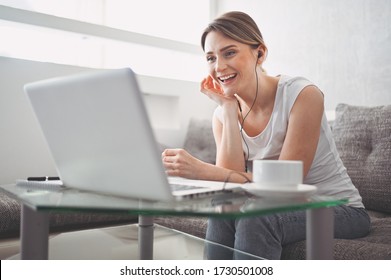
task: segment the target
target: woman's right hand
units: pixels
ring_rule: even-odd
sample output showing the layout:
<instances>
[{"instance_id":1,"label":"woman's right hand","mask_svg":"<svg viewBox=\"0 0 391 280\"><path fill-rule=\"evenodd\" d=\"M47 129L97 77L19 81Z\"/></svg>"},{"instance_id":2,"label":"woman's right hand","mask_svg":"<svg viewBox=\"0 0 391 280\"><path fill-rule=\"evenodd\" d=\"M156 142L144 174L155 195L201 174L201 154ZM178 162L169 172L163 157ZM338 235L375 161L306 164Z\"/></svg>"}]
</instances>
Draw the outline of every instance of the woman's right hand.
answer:
<instances>
[{"instance_id":1,"label":"woman's right hand","mask_svg":"<svg viewBox=\"0 0 391 280\"><path fill-rule=\"evenodd\" d=\"M206 179L204 167L205 167L205 163L191 155L186 150L182 149L165 149L162 154L162 161L164 166L166 170L166 174L169 176L177 176L186 178L191 179Z\"/></svg>"}]
</instances>

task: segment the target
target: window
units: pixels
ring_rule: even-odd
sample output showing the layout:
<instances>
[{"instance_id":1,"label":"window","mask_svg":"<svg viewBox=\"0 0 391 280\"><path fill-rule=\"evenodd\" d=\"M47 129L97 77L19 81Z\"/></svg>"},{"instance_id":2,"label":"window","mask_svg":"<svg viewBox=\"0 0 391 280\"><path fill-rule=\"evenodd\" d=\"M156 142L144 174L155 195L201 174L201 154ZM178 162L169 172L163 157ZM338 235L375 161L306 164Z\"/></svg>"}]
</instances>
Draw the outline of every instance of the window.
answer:
<instances>
[{"instance_id":1,"label":"window","mask_svg":"<svg viewBox=\"0 0 391 280\"><path fill-rule=\"evenodd\" d=\"M145 0L141 1L129 0L69 0L65 1L55 0L8 1L0 0L0 25L0 33L2 40L0 47L0 55L27 59L98 68L108 68L131 67L139 74L184 80L199 81L205 74L206 69L199 41L202 30L209 22L210 0L185 1L181 0Z\"/></svg>"}]
</instances>

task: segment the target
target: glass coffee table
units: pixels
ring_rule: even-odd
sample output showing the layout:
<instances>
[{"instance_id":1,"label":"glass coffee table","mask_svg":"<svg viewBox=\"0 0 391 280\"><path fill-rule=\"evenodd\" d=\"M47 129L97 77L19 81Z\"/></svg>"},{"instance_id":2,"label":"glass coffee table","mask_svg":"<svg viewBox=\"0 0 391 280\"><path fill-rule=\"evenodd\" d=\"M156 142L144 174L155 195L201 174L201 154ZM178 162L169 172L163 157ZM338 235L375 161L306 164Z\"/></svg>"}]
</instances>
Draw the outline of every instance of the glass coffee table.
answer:
<instances>
[{"instance_id":1,"label":"glass coffee table","mask_svg":"<svg viewBox=\"0 0 391 280\"><path fill-rule=\"evenodd\" d=\"M138 243L139 227L136 223L72 231L51 233L49 236L48 257L49 260L139 260L139 247ZM173 229L162 226L155 222L153 230L153 260L207 260L209 250L217 250L227 258L235 256L237 258L249 260L262 260L263 258L246 253L224 246L218 244L214 244L202 238ZM14 260L21 260L21 255L19 249L19 243L15 241L8 255L1 259Z\"/></svg>"},{"instance_id":2,"label":"glass coffee table","mask_svg":"<svg viewBox=\"0 0 391 280\"><path fill-rule=\"evenodd\" d=\"M306 210L307 217L306 248L307 259L333 259L333 240L334 226L333 207L347 203L347 200L321 196L299 197L292 199L269 199L252 196L245 192L225 193L211 197L175 202L155 202L125 198L89 192L68 188L64 188L55 190L30 188L13 184L0 186L3 192L19 201L22 205L21 212L21 259L48 259L49 213L79 213L86 212L139 215L138 235L139 259L152 259L153 255L154 227L153 216L193 216L227 218L236 218L257 216L289 211ZM229 248L224 249L233 251L237 254L243 254L241 258L258 259L258 257ZM205 242L206 246L217 246L221 249L222 245Z\"/></svg>"}]
</instances>

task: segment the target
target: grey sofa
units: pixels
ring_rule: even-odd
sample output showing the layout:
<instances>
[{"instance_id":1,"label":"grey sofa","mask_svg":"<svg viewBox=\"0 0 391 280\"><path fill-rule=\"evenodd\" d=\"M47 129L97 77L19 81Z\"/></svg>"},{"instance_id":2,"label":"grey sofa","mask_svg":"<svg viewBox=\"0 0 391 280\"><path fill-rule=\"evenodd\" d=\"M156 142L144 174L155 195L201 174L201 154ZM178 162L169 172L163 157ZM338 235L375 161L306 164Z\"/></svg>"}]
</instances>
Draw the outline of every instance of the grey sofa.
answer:
<instances>
[{"instance_id":1,"label":"grey sofa","mask_svg":"<svg viewBox=\"0 0 391 280\"><path fill-rule=\"evenodd\" d=\"M334 249L334 259L391 259L391 105L386 106L368 107L351 106L346 104L339 104L336 109L336 118L332 126L334 136L338 150L352 180L362 195L364 205L368 209L371 219L372 226L369 236L352 240L336 239ZM214 163L216 153L210 121L206 120L192 120L190 123L184 148L197 157L210 163ZM156 222L162 225L189 233L204 239L206 228L206 218L183 217L157 217ZM305 259L305 240L284 246L281 259Z\"/></svg>"}]
</instances>

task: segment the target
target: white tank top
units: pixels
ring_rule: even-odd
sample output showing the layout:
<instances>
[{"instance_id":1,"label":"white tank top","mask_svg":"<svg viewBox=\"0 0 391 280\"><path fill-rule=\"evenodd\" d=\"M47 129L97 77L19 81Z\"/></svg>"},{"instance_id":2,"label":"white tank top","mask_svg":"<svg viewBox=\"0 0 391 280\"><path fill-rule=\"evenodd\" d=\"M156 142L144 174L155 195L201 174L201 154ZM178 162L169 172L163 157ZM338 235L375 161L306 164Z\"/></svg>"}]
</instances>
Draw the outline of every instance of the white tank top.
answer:
<instances>
[{"instance_id":1,"label":"white tank top","mask_svg":"<svg viewBox=\"0 0 391 280\"><path fill-rule=\"evenodd\" d=\"M317 186L319 195L329 195L338 198L349 198L349 206L364 208L363 203L358 191L352 182L339 156L330 127L324 113L321 124L320 136L315 156L310 169L307 175L304 179L304 184L309 184ZM248 136L243 129L243 137L249 148L249 160L262 159L278 159L280 155L286 134L290 112L300 92L306 87L314 84L304 78L298 77L281 76L278 84L273 111L269 122L264 130L259 135L252 137ZM213 114L222 122L222 111L221 107L217 107ZM243 151L247 154L247 147L242 139Z\"/></svg>"}]
</instances>

